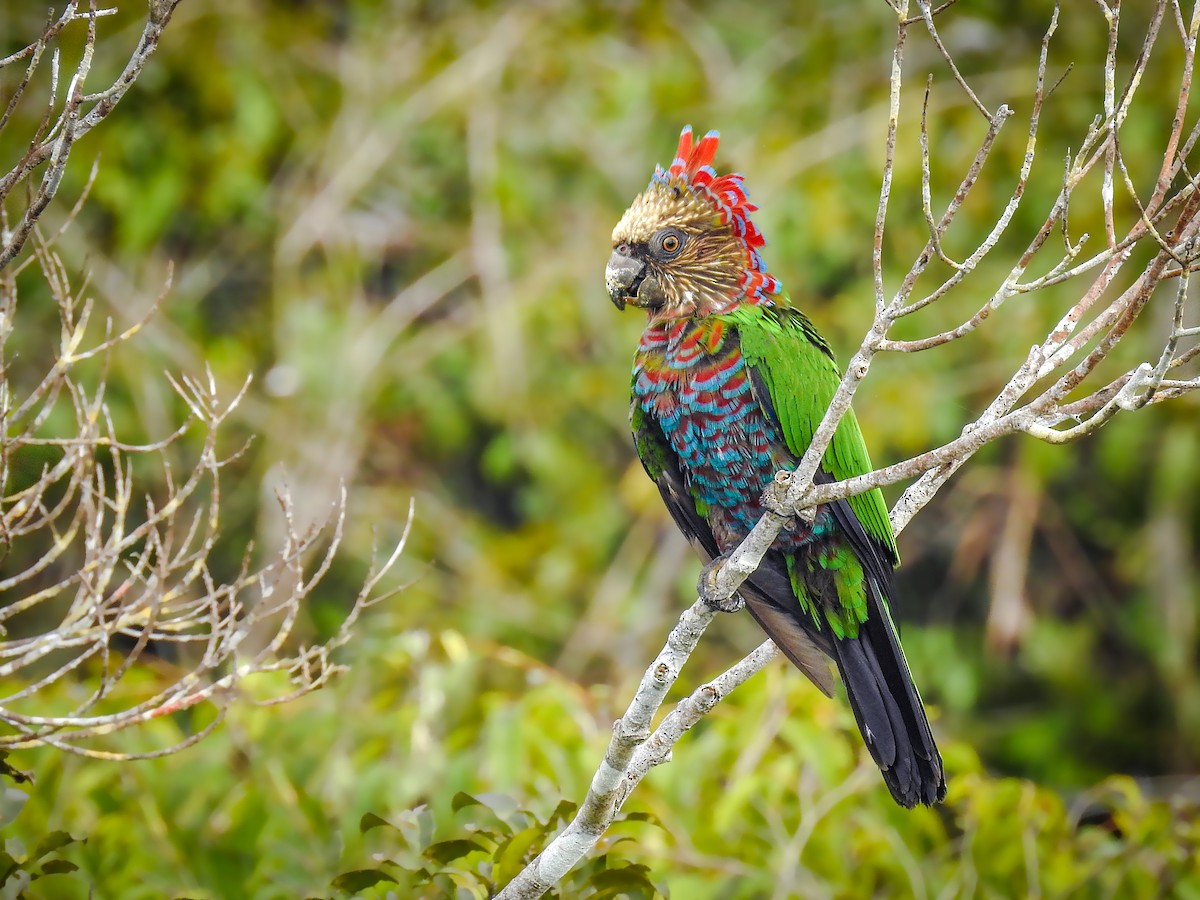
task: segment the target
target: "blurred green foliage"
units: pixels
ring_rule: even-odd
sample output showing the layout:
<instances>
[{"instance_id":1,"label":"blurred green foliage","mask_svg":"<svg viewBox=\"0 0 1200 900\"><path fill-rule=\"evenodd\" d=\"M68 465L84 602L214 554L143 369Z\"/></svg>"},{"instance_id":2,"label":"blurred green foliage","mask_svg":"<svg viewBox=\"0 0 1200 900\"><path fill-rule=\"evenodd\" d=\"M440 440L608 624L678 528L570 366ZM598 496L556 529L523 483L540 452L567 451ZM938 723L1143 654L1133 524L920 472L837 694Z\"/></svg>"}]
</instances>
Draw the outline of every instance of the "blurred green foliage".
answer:
<instances>
[{"instance_id":1,"label":"blurred green foliage","mask_svg":"<svg viewBox=\"0 0 1200 900\"><path fill-rule=\"evenodd\" d=\"M237 708L220 732L186 753L150 763L104 765L47 750L21 755L38 779L12 833L21 837L68 829L79 840L58 852L80 869L31 886L31 897L109 897L290 897L315 896L486 897L489 884L503 883L570 809L562 803L582 796L608 739L608 724L636 682L636 672L612 685L587 688L515 650L451 632L404 631L400 616L388 613L358 646L359 664L336 687L280 709ZM901 810L889 798L846 710L782 667L773 667L727 700L689 735L673 762L651 773L594 856L559 888L560 898L602 897L605 885L619 880L627 897L654 897L650 890L685 898L914 896L1193 897L1200 891L1200 805L1195 799L1148 800L1129 777L1115 777L1069 799L1032 782L988 776L974 750L951 738L943 746L951 780L947 804L937 809ZM136 736L137 746L152 746L180 724L161 721Z\"/></svg>"},{"instance_id":2,"label":"blurred green foliage","mask_svg":"<svg viewBox=\"0 0 1200 900\"><path fill-rule=\"evenodd\" d=\"M771 268L845 356L871 317L870 247L883 142L893 26L885 4L529 3L216 0L182 5L155 60L110 121L82 142L62 196L74 199L98 158L97 184L62 250L119 325L140 317L175 266L173 289L138 344L115 360L108 393L131 438L169 433L177 406L161 373L213 370L231 395L248 372L256 379L233 430L260 436L230 474L223 555L235 567L251 539L268 550L279 537L272 488L287 479L304 519L322 516L343 478L350 486L350 545L308 626L319 633L349 601L373 542L398 538L413 496L417 523L405 556L407 590L368 619L347 680L290 708L240 711L215 737L181 757L121 766L34 752L13 757L37 782L11 833L13 860L55 829L83 838L59 852L82 870L31 883L28 896L121 896L295 896L327 892L339 873L443 865L489 878L487 854L439 860L427 843L545 825L562 799L581 799L611 722L693 587L697 567L633 456L626 425L628 364L642 322L611 310L600 281L612 225L687 123L724 134L719 163L747 173ZM1010 440L981 453L901 535L904 644L947 751L952 793L945 812L895 810L864 762L845 709L818 696L794 673L774 666L686 738L674 763L651 776L630 807L659 821L621 826L606 869L647 865L651 882L678 897L861 896L1156 896L1162 886L1198 897L1196 810L1183 779L1200 770L1200 678L1197 674L1198 455L1195 400L1120 417L1091 441L1063 448ZM1011 302L974 336L940 351L878 361L856 404L876 462L896 461L957 436L1061 310L1064 291ZM942 33L985 103L1016 109L945 249L960 258L977 245L1009 197L1021 158L1046 5L978 0L945 14ZM1038 167L1006 241L960 292L901 325L899 337L936 333L970 315L1002 279L1060 188L1061 160L1099 109L1106 26L1093 2L1067 0L1049 58L1052 79L1075 63L1045 114ZM923 243L917 113L929 71L934 206L951 196L985 129L925 37L913 32L906 53L906 106L885 256L892 288ZM1121 139L1142 190L1154 179L1172 112L1181 50L1169 26ZM752 625L731 617L714 626L684 680L715 672L758 639ZM114 77L139 31L140 2L101 22L94 83ZM1033 508L1034 524L1016 554L1029 567L1019 596L991 591L1008 516ZM35 33L45 11L16 0L0 0L0 53ZM51 340L52 320L29 299L19 333L31 354ZM1118 364L1157 350L1167 323L1151 311ZM392 822L432 821L432 833L400 840L393 828L358 829L367 812ZM1146 11L1130 7L1122 21L1124 64L1140 49ZM998 603L1018 605L1019 631L997 634L988 612ZM1103 234L1096 207L1072 209L1072 233ZM460 790L486 798L483 807L450 808ZM10 127L0 150L6 162L23 149ZM82 36L64 34L64 68ZM571 887L581 897L597 863ZM151 747L154 728L127 739Z\"/></svg>"}]
</instances>

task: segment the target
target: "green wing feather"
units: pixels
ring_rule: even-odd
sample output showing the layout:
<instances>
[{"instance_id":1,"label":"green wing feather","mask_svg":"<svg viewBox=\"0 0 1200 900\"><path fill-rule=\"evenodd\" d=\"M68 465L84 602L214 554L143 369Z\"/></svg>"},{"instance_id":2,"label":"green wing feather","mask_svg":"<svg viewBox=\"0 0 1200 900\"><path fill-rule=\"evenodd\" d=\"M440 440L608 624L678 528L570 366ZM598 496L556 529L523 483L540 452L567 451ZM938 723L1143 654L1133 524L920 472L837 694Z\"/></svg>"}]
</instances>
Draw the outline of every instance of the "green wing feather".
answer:
<instances>
[{"instance_id":1,"label":"green wing feather","mask_svg":"<svg viewBox=\"0 0 1200 900\"><path fill-rule=\"evenodd\" d=\"M787 307L744 306L722 316L739 329L742 353L747 363L766 383L775 415L780 422L788 448L797 458L803 455L840 383L841 374L828 346L813 324L800 311ZM851 409L841 420L823 459L823 468L837 481L872 471L873 467L858 423ZM865 530L891 553L893 564L898 564L898 553L884 497L877 488L848 498L850 506Z\"/></svg>"}]
</instances>

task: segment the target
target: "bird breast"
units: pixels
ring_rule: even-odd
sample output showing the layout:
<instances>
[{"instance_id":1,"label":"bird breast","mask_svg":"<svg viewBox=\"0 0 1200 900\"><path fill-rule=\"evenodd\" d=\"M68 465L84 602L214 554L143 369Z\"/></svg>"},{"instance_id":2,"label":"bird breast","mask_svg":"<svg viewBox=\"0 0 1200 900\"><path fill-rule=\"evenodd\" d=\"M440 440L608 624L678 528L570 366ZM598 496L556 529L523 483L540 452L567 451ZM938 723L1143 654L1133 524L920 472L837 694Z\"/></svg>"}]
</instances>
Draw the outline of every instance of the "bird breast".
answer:
<instances>
[{"instance_id":1,"label":"bird breast","mask_svg":"<svg viewBox=\"0 0 1200 900\"><path fill-rule=\"evenodd\" d=\"M737 542L761 516L760 495L779 465L774 449L783 446L780 436L754 398L750 375L731 328L715 336L706 320L682 320L646 330L635 363L634 396L644 412L661 427L664 435L678 457L687 482L697 500L709 509L709 521L718 537Z\"/></svg>"}]
</instances>

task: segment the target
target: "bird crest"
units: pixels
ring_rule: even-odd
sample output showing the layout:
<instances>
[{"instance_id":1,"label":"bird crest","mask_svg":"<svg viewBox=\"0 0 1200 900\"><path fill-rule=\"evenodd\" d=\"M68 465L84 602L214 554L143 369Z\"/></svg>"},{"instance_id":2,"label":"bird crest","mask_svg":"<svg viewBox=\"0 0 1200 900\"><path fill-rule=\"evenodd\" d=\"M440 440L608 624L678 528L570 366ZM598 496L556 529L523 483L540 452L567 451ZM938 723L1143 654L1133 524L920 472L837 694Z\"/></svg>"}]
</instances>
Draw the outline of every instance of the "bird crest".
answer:
<instances>
[{"instance_id":1,"label":"bird crest","mask_svg":"<svg viewBox=\"0 0 1200 900\"><path fill-rule=\"evenodd\" d=\"M751 213L759 208L748 199L744 184L744 176L734 173L718 176L712 164L720 141L716 130L707 132L699 142L694 142L692 129L689 124L683 128L674 160L667 170L657 165L649 186L661 185L678 191L687 191L707 202L723 224L729 226L744 248L746 261L740 287L744 293L743 302L754 304L769 302L769 297L782 291L779 280L768 273L758 249L767 242L751 218Z\"/></svg>"}]
</instances>

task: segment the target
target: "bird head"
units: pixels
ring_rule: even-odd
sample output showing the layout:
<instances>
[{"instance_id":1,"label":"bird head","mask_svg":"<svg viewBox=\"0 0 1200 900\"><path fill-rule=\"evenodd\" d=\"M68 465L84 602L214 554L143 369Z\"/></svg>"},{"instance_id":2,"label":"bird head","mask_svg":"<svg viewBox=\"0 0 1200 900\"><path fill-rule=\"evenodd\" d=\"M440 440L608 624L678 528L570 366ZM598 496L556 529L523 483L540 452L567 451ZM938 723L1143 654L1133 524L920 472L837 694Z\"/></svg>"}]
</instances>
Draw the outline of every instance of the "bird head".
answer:
<instances>
[{"instance_id":1,"label":"bird head","mask_svg":"<svg viewBox=\"0 0 1200 900\"><path fill-rule=\"evenodd\" d=\"M712 164L720 136L713 130L694 144L690 125L682 130L675 159L667 170L657 166L649 186L633 202L612 232L613 252L606 269L606 285L613 303L622 310L627 303L647 310L652 320L708 315L729 310L741 304L767 304L780 290L779 280L768 274L758 250L766 241L749 217L758 207L748 201L741 174L716 175Z\"/></svg>"}]
</instances>

